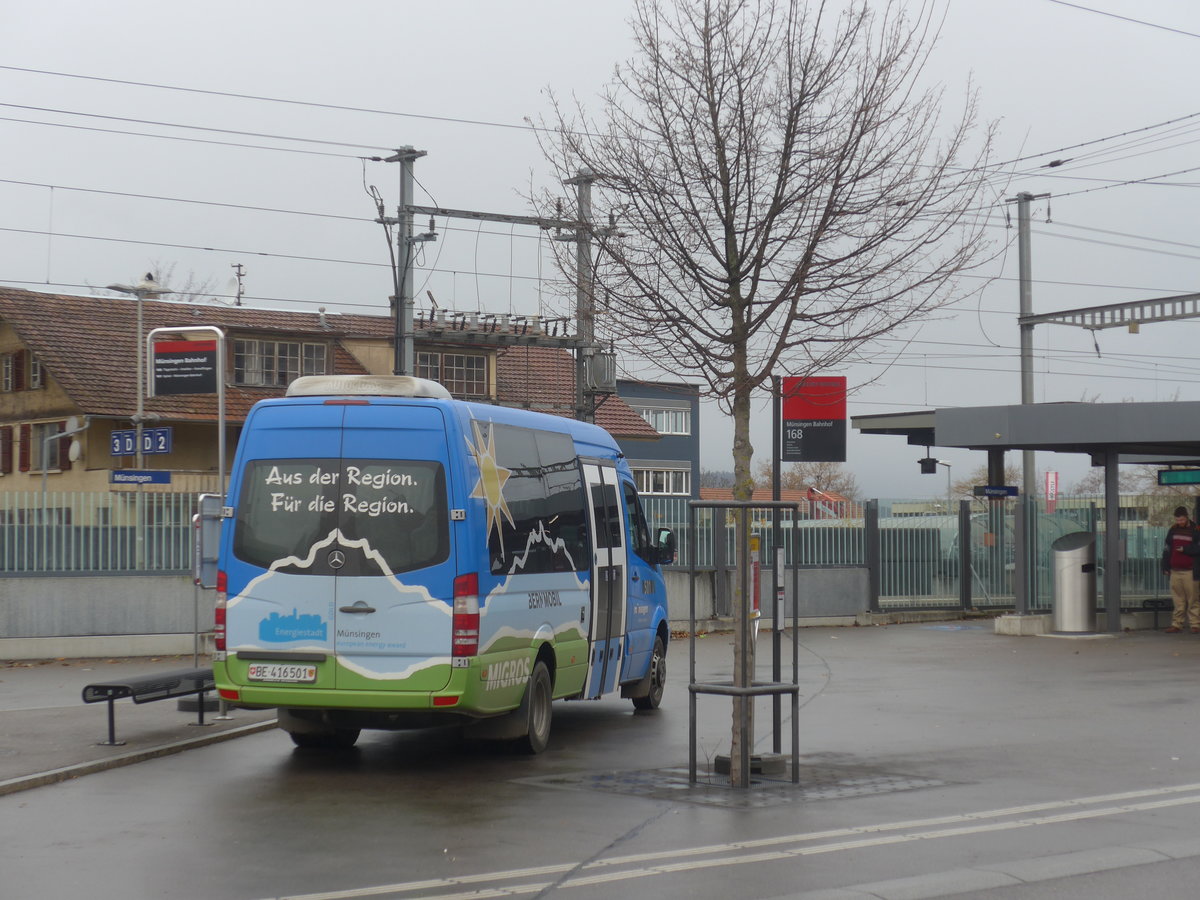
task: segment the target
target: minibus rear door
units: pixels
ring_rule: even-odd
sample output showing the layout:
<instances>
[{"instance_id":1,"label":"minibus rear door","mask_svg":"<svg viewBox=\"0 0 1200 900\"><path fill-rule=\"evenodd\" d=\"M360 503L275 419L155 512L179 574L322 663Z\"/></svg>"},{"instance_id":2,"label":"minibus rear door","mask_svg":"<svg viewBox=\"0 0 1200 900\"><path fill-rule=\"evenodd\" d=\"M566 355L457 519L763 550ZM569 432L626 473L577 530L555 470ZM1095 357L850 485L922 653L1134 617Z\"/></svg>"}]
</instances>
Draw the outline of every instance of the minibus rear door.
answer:
<instances>
[{"instance_id":1,"label":"minibus rear door","mask_svg":"<svg viewBox=\"0 0 1200 900\"><path fill-rule=\"evenodd\" d=\"M453 591L455 569L450 526L450 477L446 427L441 409L436 406L378 401L367 404L345 406L342 447L342 473L338 499L339 551L344 555L338 571L334 637L339 662L338 687L362 690L441 690L449 680Z\"/></svg>"}]
</instances>

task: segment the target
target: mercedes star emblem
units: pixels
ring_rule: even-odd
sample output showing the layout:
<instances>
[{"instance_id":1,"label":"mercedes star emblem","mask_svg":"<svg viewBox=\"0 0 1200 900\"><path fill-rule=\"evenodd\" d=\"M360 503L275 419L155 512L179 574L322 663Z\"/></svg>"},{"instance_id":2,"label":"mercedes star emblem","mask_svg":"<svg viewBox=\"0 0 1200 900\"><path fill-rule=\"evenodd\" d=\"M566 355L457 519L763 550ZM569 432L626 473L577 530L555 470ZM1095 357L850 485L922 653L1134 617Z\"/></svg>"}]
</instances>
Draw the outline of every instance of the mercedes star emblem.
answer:
<instances>
[{"instance_id":1,"label":"mercedes star emblem","mask_svg":"<svg viewBox=\"0 0 1200 900\"><path fill-rule=\"evenodd\" d=\"M344 553L338 550L335 550L330 553L328 557L328 563L331 569L339 569L344 566L346 559Z\"/></svg>"}]
</instances>

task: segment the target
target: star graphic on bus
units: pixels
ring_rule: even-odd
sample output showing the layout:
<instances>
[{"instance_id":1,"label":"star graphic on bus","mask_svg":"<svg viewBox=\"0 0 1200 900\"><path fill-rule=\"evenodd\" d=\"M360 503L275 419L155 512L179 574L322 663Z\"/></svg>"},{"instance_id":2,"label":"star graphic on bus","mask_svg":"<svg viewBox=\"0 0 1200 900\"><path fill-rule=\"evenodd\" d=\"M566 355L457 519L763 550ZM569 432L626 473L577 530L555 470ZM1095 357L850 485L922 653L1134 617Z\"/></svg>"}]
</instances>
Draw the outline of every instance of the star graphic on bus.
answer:
<instances>
[{"instance_id":1,"label":"star graphic on bus","mask_svg":"<svg viewBox=\"0 0 1200 900\"><path fill-rule=\"evenodd\" d=\"M468 439L467 444L479 470L479 478L469 497L483 499L487 506L487 534L489 539L494 527L500 543L501 555L504 556L502 524L501 517L511 526L515 524L503 494L504 486L511 474L510 470L499 465L496 459L493 428L474 420L472 426L475 436L475 445Z\"/></svg>"}]
</instances>

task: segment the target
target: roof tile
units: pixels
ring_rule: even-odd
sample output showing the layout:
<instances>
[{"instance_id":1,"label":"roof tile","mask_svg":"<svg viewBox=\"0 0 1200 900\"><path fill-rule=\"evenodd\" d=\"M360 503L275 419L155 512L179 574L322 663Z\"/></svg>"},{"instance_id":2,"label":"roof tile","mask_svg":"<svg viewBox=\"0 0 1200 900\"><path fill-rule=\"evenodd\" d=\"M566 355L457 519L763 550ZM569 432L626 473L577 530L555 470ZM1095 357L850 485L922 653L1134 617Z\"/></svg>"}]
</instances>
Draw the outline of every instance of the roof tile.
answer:
<instances>
[{"instance_id":1,"label":"roof tile","mask_svg":"<svg viewBox=\"0 0 1200 900\"><path fill-rule=\"evenodd\" d=\"M136 411L135 367L138 301L130 297L87 297L36 292L0 286L0 318L9 323L49 374L86 415L127 418ZM364 374L368 371L339 341L344 338L391 340L394 324L389 316L315 313L204 305L149 299L142 301L143 329L213 325L235 334L275 334L332 341L335 374ZM503 405L520 406L570 417L574 410L574 364L570 353L554 348L524 346L502 349L497 356L497 397ZM148 398L144 407L170 421L214 421L218 414L215 394ZM619 397L606 397L596 410L596 422L618 437L656 438L658 433ZM241 421L256 401L282 394L278 388L226 385L226 413L230 422Z\"/></svg>"}]
</instances>

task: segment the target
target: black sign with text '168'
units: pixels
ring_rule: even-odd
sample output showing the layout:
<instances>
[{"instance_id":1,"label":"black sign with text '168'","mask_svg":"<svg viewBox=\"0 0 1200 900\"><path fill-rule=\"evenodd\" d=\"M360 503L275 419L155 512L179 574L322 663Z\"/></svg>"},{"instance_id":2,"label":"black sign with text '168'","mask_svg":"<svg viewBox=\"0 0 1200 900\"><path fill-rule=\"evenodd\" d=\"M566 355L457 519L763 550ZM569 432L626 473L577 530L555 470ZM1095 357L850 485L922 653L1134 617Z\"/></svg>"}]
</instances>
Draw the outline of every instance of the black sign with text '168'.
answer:
<instances>
[{"instance_id":1,"label":"black sign with text '168'","mask_svg":"<svg viewBox=\"0 0 1200 900\"><path fill-rule=\"evenodd\" d=\"M844 462L846 458L846 379L843 375L817 377L786 377L782 379L782 422L783 442L780 459L785 462L816 462L821 461Z\"/></svg>"}]
</instances>

